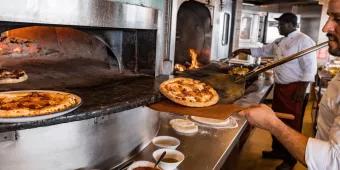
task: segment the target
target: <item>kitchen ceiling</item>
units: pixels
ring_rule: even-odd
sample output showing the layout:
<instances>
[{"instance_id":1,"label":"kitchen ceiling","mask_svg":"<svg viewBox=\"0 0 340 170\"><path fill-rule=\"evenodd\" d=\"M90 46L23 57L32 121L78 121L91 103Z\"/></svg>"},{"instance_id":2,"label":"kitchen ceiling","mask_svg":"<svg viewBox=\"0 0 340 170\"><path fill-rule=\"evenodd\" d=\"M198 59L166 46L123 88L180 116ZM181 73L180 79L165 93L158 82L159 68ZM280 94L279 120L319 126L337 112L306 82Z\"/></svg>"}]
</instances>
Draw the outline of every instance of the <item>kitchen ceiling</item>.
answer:
<instances>
[{"instance_id":1,"label":"kitchen ceiling","mask_svg":"<svg viewBox=\"0 0 340 170\"><path fill-rule=\"evenodd\" d=\"M263 5L274 4L285 3L302 4L314 4L318 3L318 0L243 0L244 3L247 3L257 5Z\"/></svg>"}]
</instances>

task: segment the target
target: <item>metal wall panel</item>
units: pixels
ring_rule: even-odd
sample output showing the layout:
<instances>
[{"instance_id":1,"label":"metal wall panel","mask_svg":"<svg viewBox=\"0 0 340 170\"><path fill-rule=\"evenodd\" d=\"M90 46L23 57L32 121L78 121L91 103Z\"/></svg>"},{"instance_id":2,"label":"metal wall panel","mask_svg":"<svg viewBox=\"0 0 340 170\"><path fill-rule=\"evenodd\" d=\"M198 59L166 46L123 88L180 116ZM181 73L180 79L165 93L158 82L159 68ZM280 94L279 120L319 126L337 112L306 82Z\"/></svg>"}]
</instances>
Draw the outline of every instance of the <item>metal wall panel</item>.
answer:
<instances>
[{"instance_id":1,"label":"metal wall panel","mask_svg":"<svg viewBox=\"0 0 340 170\"><path fill-rule=\"evenodd\" d=\"M7 141L0 141L0 170L60 170L86 168L93 168L108 169L119 164L128 159L133 155L137 153L146 146L157 133L159 128L159 113L144 107L134 109L112 114L104 117L100 117L93 119L60 124L51 126L17 131L18 140L11 139Z\"/></svg>"},{"instance_id":2,"label":"metal wall panel","mask_svg":"<svg viewBox=\"0 0 340 170\"><path fill-rule=\"evenodd\" d=\"M0 8L0 21L16 22L63 25L82 26L117 28L151 29L157 29L158 10L150 8L122 3L103 0L2 0Z\"/></svg>"}]
</instances>

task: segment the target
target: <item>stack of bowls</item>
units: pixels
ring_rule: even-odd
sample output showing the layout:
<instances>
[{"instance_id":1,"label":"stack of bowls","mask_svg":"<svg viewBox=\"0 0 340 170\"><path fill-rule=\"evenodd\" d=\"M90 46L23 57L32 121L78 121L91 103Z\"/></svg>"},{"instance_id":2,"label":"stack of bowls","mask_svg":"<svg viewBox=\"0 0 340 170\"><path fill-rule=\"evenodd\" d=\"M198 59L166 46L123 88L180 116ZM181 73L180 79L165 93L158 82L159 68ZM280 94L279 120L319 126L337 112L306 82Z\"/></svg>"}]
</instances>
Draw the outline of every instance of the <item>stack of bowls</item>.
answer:
<instances>
[{"instance_id":1,"label":"stack of bowls","mask_svg":"<svg viewBox=\"0 0 340 170\"><path fill-rule=\"evenodd\" d=\"M161 148L153 152L153 158L157 161L165 150L166 154L163 159L162 159L158 165L161 169L166 170L171 170L176 169L179 164L183 161L185 157L184 154L177 150L175 149L180 145L180 141L177 138L169 136L156 136L152 141L152 143L156 146Z\"/></svg>"}]
</instances>

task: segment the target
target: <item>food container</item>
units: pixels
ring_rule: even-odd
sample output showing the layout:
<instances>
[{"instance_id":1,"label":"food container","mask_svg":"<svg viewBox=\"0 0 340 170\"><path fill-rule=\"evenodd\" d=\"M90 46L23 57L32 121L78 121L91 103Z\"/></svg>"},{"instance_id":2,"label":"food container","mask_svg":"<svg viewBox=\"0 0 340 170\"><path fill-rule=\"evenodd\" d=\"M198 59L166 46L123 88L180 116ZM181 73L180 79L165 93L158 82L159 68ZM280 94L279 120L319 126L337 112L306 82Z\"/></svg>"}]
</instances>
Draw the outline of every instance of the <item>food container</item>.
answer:
<instances>
[{"instance_id":1,"label":"food container","mask_svg":"<svg viewBox=\"0 0 340 170\"><path fill-rule=\"evenodd\" d=\"M179 151L172 149L159 149L153 152L153 158L156 160L158 160L161 155L164 151L166 151L166 155L164 157L160 162L158 165L161 169L166 170L172 170L176 168L184 159L185 158L183 154Z\"/></svg>"},{"instance_id":2,"label":"food container","mask_svg":"<svg viewBox=\"0 0 340 170\"><path fill-rule=\"evenodd\" d=\"M176 149L180 144L180 140L174 137L168 136L157 136L152 139L152 143L156 146L160 148Z\"/></svg>"}]
</instances>

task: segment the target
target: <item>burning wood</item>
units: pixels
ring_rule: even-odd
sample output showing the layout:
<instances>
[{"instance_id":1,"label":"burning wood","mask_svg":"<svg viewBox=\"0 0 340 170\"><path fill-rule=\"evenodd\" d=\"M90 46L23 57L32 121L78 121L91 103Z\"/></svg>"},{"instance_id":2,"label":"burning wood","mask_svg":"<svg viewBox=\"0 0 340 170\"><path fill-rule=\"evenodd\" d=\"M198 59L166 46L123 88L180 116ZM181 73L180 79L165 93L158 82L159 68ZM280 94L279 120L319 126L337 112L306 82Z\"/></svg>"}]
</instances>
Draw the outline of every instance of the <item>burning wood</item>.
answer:
<instances>
[{"instance_id":1,"label":"burning wood","mask_svg":"<svg viewBox=\"0 0 340 170\"><path fill-rule=\"evenodd\" d=\"M185 66L181 64L175 64L175 70L178 71L185 71L187 69L186 66Z\"/></svg>"}]
</instances>

